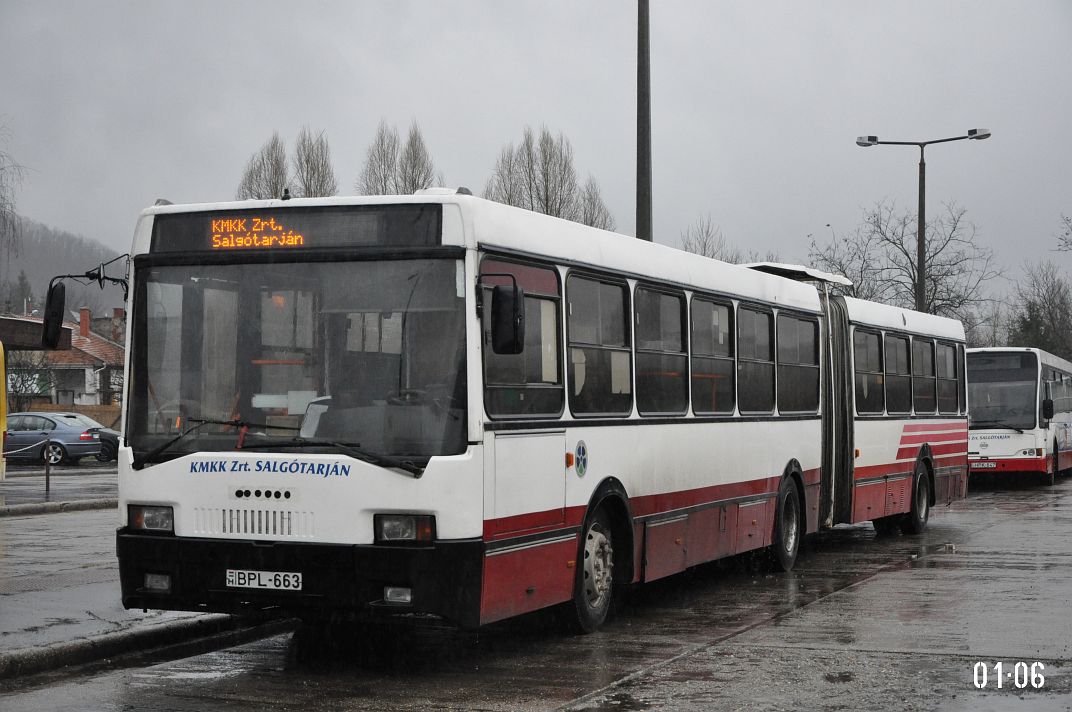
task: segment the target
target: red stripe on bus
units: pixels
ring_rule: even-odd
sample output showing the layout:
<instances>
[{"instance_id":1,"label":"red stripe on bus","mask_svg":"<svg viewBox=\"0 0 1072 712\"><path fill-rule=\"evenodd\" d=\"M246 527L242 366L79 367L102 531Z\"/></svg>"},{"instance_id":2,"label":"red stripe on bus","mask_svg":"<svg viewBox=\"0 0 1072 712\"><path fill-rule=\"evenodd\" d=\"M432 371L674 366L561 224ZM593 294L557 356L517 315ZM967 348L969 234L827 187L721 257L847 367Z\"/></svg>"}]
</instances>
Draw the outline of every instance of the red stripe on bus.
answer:
<instances>
[{"instance_id":1,"label":"red stripe on bus","mask_svg":"<svg viewBox=\"0 0 1072 712\"><path fill-rule=\"evenodd\" d=\"M958 454L967 454L967 441L952 443L931 445L930 450L932 454L936 456ZM897 459L901 460L911 458L915 456L919 451L919 447L914 446L900 448L897 453Z\"/></svg>"},{"instance_id":2,"label":"red stripe on bus","mask_svg":"<svg viewBox=\"0 0 1072 712\"><path fill-rule=\"evenodd\" d=\"M900 441L900 445L919 444L930 442L944 442L967 441L967 437L968 431L965 429L956 431L944 432L940 434L926 434L902 435Z\"/></svg>"},{"instance_id":3,"label":"red stripe on bus","mask_svg":"<svg viewBox=\"0 0 1072 712\"><path fill-rule=\"evenodd\" d=\"M908 433L913 433L935 431L942 431L962 429L966 429L966 420L960 419L955 422L924 424L906 424L903 428L903 432Z\"/></svg>"},{"instance_id":4,"label":"red stripe on bus","mask_svg":"<svg viewBox=\"0 0 1072 712\"><path fill-rule=\"evenodd\" d=\"M781 477L768 478L630 498L629 505L634 517L649 516L735 498L776 494ZM562 510L558 509L527 513L484 521L484 540L491 541L582 525L586 506L574 506ZM805 487L819 484L822 470L815 468L802 472Z\"/></svg>"},{"instance_id":5,"label":"red stripe on bus","mask_svg":"<svg viewBox=\"0 0 1072 712\"><path fill-rule=\"evenodd\" d=\"M875 477L902 475L907 475L912 473L914 463L899 462L889 463L855 467L854 480L867 479Z\"/></svg>"}]
</instances>

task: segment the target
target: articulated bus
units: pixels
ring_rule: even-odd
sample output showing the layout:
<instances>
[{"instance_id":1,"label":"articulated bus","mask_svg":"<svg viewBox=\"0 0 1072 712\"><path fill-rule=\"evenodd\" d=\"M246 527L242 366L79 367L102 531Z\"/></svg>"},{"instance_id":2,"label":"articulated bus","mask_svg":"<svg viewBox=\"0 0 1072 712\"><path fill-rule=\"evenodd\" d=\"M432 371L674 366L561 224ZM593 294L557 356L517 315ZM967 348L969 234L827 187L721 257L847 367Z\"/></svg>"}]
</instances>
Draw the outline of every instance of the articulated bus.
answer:
<instances>
[{"instance_id":1,"label":"articulated bus","mask_svg":"<svg viewBox=\"0 0 1072 712\"><path fill-rule=\"evenodd\" d=\"M1003 347L968 349L969 397L971 412L969 423L969 467L971 473L1004 473L1032 476L1052 485L1057 475L1072 468L1072 363L1039 349Z\"/></svg>"},{"instance_id":2,"label":"articulated bus","mask_svg":"<svg viewBox=\"0 0 1072 712\"><path fill-rule=\"evenodd\" d=\"M581 631L602 625L618 588L667 576L714 559L769 547L777 567L792 568L803 536L841 523L874 522L879 528L921 532L934 505L964 496L968 478L963 328L957 321L828 294L832 276L786 265L736 266L439 188L413 196L278 200L154 207L143 212L134 235L123 445L119 460L120 527L117 537L123 604L130 607L240 613L271 609L317 621L408 614L474 627L561 603Z\"/></svg>"}]
</instances>

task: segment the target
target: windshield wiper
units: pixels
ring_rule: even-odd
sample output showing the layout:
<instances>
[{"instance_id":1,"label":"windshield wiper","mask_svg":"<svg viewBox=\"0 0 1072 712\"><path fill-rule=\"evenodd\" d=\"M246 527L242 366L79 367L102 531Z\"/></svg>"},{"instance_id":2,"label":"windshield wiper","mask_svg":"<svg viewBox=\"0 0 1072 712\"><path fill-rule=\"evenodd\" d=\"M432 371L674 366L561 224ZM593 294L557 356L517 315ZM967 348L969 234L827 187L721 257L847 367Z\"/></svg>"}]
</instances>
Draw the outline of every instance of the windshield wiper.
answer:
<instances>
[{"instance_id":1,"label":"windshield wiper","mask_svg":"<svg viewBox=\"0 0 1072 712\"><path fill-rule=\"evenodd\" d=\"M134 469L140 469L150 460L165 452L177 443L207 425L214 424L242 428L259 427L268 428L273 426L245 421L240 419L225 420L209 419L197 419L191 418L186 421L193 424L170 440L143 454L134 458L132 465Z\"/></svg>"},{"instance_id":2,"label":"windshield wiper","mask_svg":"<svg viewBox=\"0 0 1072 712\"><path fill-rule=\"evenodd\" d=\"M969 429L977 429L995 427L1004 428L1014 430L1022 434L1026 431L1025 430L1016 426L997 420L982 420L980 421L971 421L969 424Z\"/></svg>"},{"instance_id":3,"label":"windshield wiper","mask_svg":"<svg viewBox=\"0 0 1072 712\"><path fill-rule=\"evenodd\" d=\"M344 454L356 459L380 466L398 468L410 473L416 478L422 477L423 469L410 461L375 453L360 449L360 443L345 443L331 440L302 438L297 437L290 440L252 443L243 444L239 449L299 448L309 446L331 447Z\"/></svg>"}]
</instances>

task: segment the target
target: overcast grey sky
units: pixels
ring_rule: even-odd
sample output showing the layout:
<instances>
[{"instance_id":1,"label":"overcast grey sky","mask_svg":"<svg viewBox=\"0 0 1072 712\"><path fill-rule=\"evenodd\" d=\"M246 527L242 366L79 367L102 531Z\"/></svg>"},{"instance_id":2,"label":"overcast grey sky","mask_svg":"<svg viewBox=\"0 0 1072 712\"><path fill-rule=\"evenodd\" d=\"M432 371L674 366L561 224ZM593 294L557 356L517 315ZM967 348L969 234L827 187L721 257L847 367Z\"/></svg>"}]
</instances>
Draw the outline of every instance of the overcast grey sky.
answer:
<instances>
[{"instance_id":1,"label":"overcast grey sky","mask_svg":"<svg viewBox=\"0 0 1072 712\"><path fill-rule=\"evenodd\" d=\"M416 119L446 183L482 190L502 145L518 141L526 124L564 132L573 144L579 171L596 177L621 232L634 233L636 2L604 0L401 2L237 2L0 0L0 114L13 135L6 148L29 170L17 198L21 214L126 251L138 211L162 196L179 203L232 199L248 157L277 129L289 146L303 124L327 133L342 194L350 194L380 118L404 130ZM860 2L720 2L651 0L655 240L675 246L684 227L708 213L732 242L746 249L777 250L786 260L804 260L809 234L847 233L860 222L863 209L884 198L915 210L918 150L913 147L856 147L855 136L870 133L889 140L929 140L989 127L992 139L934 146L927 150L928 215L950 200L961 205L1005 266L1050 257L1072 265L1072 256L1051 253L1061 213L1072 214L1072 151L1068 143L1072 110L1072 4L1069 0Z\"/></svg>"}]
</instances>

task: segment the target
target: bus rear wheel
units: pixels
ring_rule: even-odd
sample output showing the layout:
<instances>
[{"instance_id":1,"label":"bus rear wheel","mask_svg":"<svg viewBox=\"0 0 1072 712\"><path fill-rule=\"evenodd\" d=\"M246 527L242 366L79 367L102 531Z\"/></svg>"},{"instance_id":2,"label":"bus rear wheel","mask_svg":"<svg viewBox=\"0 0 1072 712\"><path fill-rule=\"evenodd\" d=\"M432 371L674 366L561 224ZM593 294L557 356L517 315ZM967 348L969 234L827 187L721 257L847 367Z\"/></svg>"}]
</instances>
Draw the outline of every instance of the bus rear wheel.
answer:
<instances>
[{"instance_id":1,"label":"bus rear wheel","mask_svg":"<svg viewBox=\"0 0 1072 712\"><path fill-rule=\"evenodd\" d=\"M927 468L923 463L917 463L914 478L914 484L911 510L901 519L901 529L904 534L909 535L922 533L926 528L929 516L930 498L930 483Z\"/></svg>"},{"instance_id":2,"label":"bus rear wheel","mask_svg":"<svg viewBox=\"0 0 1072 712\"><path fill-rule=\"evenodd\" d=\"M613 535L606 513L601 509L595 512L585 524L579 549L579 560L576 572L573 595L574 623L577 630L583 633L594 632L605 622L610 612L614 591L613 569L614 565Z\"/></svg>"},{"instance_id":3,"label":"bus rear wheel","mask_svg":"<svg viewBox=\"0 0 1072 712\"><path fill-rule=\"evenodd\" d=\"M799 494L793 480L789 477L785 477L779 488L775 522L774 541L772 546L773 552L773 563L779 570L789 572L793 567L799 551L801 522Z\"/></svg>"}]
</instances>

